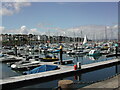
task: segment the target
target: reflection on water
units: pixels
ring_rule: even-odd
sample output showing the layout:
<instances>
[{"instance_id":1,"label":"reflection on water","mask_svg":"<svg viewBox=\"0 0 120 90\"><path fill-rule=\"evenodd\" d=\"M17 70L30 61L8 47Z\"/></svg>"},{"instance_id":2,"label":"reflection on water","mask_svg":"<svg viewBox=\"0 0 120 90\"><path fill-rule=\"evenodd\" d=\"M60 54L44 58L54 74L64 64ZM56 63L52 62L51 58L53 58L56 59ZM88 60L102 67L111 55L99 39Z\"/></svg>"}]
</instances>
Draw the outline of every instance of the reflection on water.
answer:
<instances>
[{"instance_id":1,"label":"reflection on water","mask_svg":"<svg viewBox=\"0 0 120 90\"><path fill-rule=\"evenodd\" d=\"M97 60L102 56L89 56L89 59L92 60Z\"/></svg>"}]
</instances>

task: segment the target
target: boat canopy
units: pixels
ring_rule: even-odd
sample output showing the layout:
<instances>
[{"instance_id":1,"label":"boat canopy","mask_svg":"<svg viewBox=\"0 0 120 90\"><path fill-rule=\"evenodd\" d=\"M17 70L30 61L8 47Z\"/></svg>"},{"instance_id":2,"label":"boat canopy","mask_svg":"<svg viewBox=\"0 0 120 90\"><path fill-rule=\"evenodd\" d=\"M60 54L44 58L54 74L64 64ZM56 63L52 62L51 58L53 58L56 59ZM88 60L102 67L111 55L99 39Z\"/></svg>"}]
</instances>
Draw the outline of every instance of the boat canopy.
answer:
<instances>
[{"instance_id":1,"label":"boat canopy","mask_svg":"<svg viewBox=\"0 0 120 90\"><path fill-rule=\"evenodd\" d=\"M54 50L56 51L52 51L52 53L59 53L61 51L59 50Z\"/></svg>"}]
</instances>

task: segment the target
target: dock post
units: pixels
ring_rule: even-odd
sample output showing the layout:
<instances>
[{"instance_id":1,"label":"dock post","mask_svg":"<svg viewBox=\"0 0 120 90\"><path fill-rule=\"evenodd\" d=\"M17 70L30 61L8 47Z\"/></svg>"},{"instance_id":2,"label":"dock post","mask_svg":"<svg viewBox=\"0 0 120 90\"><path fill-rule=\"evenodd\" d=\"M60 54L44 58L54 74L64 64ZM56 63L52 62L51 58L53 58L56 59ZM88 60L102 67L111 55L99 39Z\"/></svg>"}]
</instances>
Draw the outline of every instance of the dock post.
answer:
<instances>
[{"instance_id":1,"label":"dock post","mask_svg":"<svg viewBox=\"0 0 120 90\"><path fill-rule=\"evenodd\" d=\"M118 44L116 42L115 47L115 53L117 58L117 56L118 52L117 54L118 50Z\"/></svg>"},{"instance_id":2,"label":"dock post","mask_svg":"<svg viewBox=\"0 0 120 90\"><path fill-rule=\"evenodd\" d=\"M116 47L116 57L117 55L117 45Z\"/></svg>"},{"instance_id":3,"label":"dock post","mask_svg":"<svg viewBox=\"0 0 120 90\"><path fill-rule=\"evenodd\" d=\"M75 44L76 50L78 49L78 43Z\"/></svg>"},{"instance_id":4,"label":"dock post","mask_svg":"<svg viewBox=\"0 0 120 90\"><path fill-rule=\"evenodd\" d=\"M47 55L47 49L44 50L45 58Z\"/></svg>"},{"instance_id":5,"label":"dock post","mask_svg":"<svg viewBox=\"0 0 120 90\"><path fill-rule=\"evenodd\" d=\"M77 62L77 69L81 69L81 63L79 62Z\"/></svg>"},{"instance_id":6,"label":"dock post","mask_svg":"<svg viewBox=\"0 0 120 90\"><path fill-rule=\"evenodd\" d=\"M62 66L63 61L62 63L62 57L63 51L62 50L62 46L60 46L60 63Z\"/></svg>"},{"instance_id":7,"label":"dock post","mask_svg":"<svg viewBox=\"0 0 120 90\"><path fill-rule=\"evenodd\" d=\"M15 52L15 56L17 56L17 46L16 44L14 48Z\"/></svg>"},{"instance_id":8,"label":"dock post","mask_svg":"<svg viewBox=\"0 0 120 90\"><path fill-rule=\"evenodd\" d=\"M60 80L58 83L58 87L60 87L60 90L73 90L73 81L71 80Z\"/></svg>"}]
</instances>

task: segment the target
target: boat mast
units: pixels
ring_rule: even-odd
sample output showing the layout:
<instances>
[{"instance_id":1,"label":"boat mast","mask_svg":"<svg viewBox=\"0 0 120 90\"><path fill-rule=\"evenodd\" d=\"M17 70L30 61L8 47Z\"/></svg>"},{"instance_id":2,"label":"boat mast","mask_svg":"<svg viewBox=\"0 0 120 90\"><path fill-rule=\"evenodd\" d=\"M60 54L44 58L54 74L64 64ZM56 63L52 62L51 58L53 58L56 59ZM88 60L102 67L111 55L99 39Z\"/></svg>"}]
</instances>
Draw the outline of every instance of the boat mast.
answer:
<instances>
[{"instance_id":1,"label":"boat mast","mask_svg":"<svg viewBox=\"0 0 120 90\"><path fill-rule=\"evenodd\" d=\"M76 37L75 32L73 32L74 34L74 44L76 40L75 39L75 35Z\"/></svg>"},{"instance_id":2,"label":"boat mast","mask_svg":"<svg viewBox=\"0 0 120 90\"><path fill-rule=\"evenodd\" d=\"M81 31L81 43L82 41L82 29Z\"/></svg>"},{"instance_id":3,"label":"boat mast","mask_svg":"<svg viewBox=\"0 0 120 90\"><path fill-rule=\"evenodd\" d=\"M107 27L105 25L105 40L107 43Z\"/></svg>"},{"instance_id":4,"label":"boat mast","mask_svg":"<svg viewBox=\"0 0 120 90\"><path fill-rule=\"evenodd\" d=\"M110 31L111 29L111 35L110 40L112 40L112 38L113 32L111 27Z\"/></svg>"}]
</instances>

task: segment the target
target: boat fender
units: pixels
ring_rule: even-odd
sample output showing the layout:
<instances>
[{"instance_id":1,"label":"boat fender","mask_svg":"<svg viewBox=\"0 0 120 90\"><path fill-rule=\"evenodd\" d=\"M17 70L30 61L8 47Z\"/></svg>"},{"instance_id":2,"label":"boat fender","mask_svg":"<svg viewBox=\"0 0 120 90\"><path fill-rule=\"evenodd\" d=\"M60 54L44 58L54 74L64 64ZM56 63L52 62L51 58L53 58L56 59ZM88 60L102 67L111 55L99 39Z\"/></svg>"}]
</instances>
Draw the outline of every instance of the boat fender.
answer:
<instances>
[{"instance_id":1,"label":"boat fender","mask_svg":"<svg viewBox=\"0 0 120 90\"><path fill-rule=\"evenodd\" d=\"M74 65L74 70L77 70L77 65Z\"/></svg>"},{"instance_id":2,"label":"boat fender","mask_svg":"<svg viewBox=\"0 0 120 90\"><path fill-rule=\"evenodd\" d=\"M77 62L77 69L81 69L81 63L79 62Z\"/></svg>"}]
</instances>

